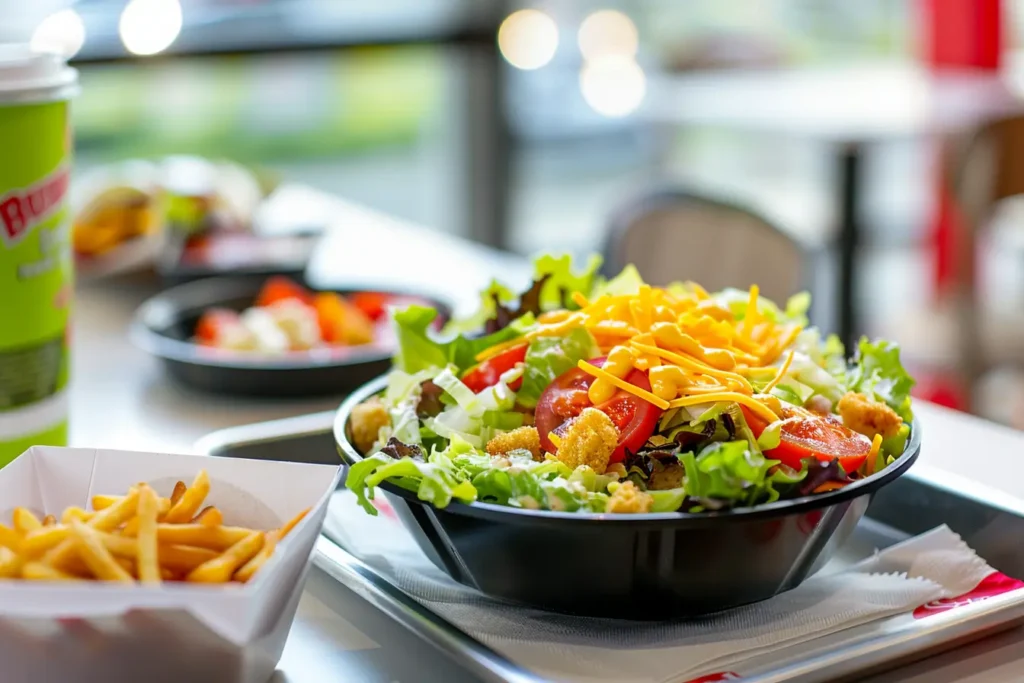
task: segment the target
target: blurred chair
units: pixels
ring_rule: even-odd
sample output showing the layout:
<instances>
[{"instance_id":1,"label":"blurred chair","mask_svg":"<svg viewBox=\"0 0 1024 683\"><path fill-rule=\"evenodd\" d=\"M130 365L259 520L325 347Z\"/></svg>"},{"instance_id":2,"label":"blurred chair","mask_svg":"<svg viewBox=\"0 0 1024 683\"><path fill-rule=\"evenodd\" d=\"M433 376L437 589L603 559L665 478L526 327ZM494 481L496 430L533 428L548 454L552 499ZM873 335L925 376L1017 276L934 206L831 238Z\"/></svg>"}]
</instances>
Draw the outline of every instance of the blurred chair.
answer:
<instances>
[{"instance_id":1,"label":"blurred chair","mask_svg":"<svg viewBox=\"0 0 1024 683\"><path fill-rule=\"evenodd\" d=\"M994 314L979 300L975 272L978 235L990 225L1002 200L1024 195L1024 116L1018 115L989 123L965 138L953 141L949 169L949 182L964 220L963 239L957 252L958 261L950 301L956 331L957 369L972 385L984 374L999 364L1024 365L1024 315Z\"/></svg>"},{"instance_id":2,"label":"blurred chair","mask_svg":"<svg viewBox=\"0 0 1024 683\"><path fill-rule=\"evenodd\" d=\"M707 34L688 38L676 49L671 50L665 65L667 71L675 73L780 68L788 62L786 52L776 41L752 34L724 32Z\"/></svg>"},{"instance_id":3,"label":"blurred chair","mask_svg":"<svg viewBox=\"0 0 1024 683\"><path fill-rule=\"evenodd\" d=\"M612 273L633 262L648 282L659 285L681 280L692 280L711 290L733 287L745 289L755 282L763 295L780 302L802 289L808 256L798 243L757 214L737 206L683 190L659 190L633 199L613 213L607 231L605 250L605 268Z\"/></svg>"}]
</instances>

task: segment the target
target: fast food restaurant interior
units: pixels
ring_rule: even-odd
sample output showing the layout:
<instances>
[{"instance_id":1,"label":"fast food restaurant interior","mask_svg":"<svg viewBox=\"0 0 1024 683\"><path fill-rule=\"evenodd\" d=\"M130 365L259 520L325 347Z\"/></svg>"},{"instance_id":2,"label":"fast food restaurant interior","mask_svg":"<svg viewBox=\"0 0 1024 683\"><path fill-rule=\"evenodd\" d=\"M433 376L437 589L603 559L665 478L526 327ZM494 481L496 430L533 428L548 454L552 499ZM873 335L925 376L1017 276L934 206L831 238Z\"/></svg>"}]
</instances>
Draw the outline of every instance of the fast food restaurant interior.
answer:
<instances>
[{"instance_id":1,"label":"fast food restaurant interior","mask_svg":"<svg viewBox=\"0 0 1024 683\"><path fill-rule=\"evenodd\" d=\"M0 464L0 593L24 581L40 592L0 604L0 657L21 662L13 681L135 680L165 666L183 681L705 681L722 680L1023 681L1024 555L1014 543L1024 520L1024 238L1024 1L1002 0L0 0ZM152 621L87 653L80 638L97 636L91 580L121 581L104 615L181 607L213 635L200 643L161 621L170 639L210 655L209 667L157 657ZM48 669L27 643L28 619L78 620L55 644L67 666ZM520 573L539 552L564 570L529 583ZM914 594L871 582L883 574L918 580ZM239 590L204 604L193 582ZM60 580L76 595L63 608L44 590ZM681 559L697 543L708 549L703 569ZM839 576L867 597L847 605ZM748 610L751 626L733 622L725 610Z\"/></svg>"}]
</instances>

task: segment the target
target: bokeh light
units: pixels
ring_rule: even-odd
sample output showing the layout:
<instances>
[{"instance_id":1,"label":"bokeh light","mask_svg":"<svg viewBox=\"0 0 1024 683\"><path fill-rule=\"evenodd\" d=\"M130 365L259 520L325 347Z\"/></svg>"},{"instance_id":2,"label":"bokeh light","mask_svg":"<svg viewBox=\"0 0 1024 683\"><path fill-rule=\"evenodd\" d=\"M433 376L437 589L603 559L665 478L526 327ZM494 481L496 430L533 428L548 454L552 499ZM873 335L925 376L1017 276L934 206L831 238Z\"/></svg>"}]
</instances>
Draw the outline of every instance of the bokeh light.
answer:
<instances>
[{"instance_id":1,"label":"bokeh light","mask_svg":"<svg viewBox=\"0 0 1024 683\"><path fill-rule=\"evenodd\" d=\"M137 55L154 55L166 49L177 39L182 27L182 10L179 0L131 0L120 15L119 31L122 42L128 51Z\"/></svg>"},{"instance_id":2,"label":"bokeh light","mask_svg":"<svg viewBox=\"0 0 1024 683\"><path fill-rule=\"evenodd\" d=\"M634 112L643 101L646 91L646 80L643 70L632 57L615 55L596 59L585 63L580 74L580 87L583 98L596 112L609 117L622 117Z\"/></svg>"},{"instance_id":3,"label":"bokeh light","mask_svg":"<svg viewBox=\"0 0 1024 683\"><path fill-rule=\"evenodd\" d=\"M638 51L639 39L637 28L633 21L624 13L614 10L599 10L588 15L581 24L578 34L578 44L584 59L589 61L611 56L635 57Z\"/></svg>"},{"instance_id":4,"label":"bokeh light","mask_svg":"<svg viewBox=\"0 0 1024 683\"><path fill-rule=\"evenodd\" d=\"M550 62L556 53L558 45L558 30L555 21L544 12L534 9L523 9L510 14L500 25L497 38L499 48L504 58L514 67L525 70L533 70L542 67Z\"/></svg>"},{"instance_id":5,"label":"bokeh light","mask_svg":"<svg viewBox=\"0 0 1024 683\"><path fill-rule=\"evenodd\" d=\"M33 33L29 46L35 51L42 52L55 53L69 58L78 53L84 44L86 37L85 25L80 15L74 9L64 9L51 14L41 21Z\"/></svg>"}]
</instances>

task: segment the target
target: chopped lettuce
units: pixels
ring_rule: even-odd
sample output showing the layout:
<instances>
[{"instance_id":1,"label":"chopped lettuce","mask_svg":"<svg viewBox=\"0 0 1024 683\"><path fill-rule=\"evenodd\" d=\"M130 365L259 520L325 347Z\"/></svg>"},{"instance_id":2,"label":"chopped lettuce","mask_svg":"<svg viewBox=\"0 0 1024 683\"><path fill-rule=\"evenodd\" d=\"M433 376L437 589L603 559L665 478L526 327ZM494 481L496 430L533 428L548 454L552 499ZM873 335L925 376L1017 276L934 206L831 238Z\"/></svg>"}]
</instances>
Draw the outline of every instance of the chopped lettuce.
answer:
<instances>
[{"instance_id":1,"label":"chopped lettuce","mask_svg":"<svg viewBox=\"0 0 1024 683\"><path fill-rule=\"evenodd\" d=\"M615 296L622 295L633 295L637 294L644 282L637 268L631 264L625 267L619 274L609 280L598 283L593 290L590 298L594 300L605 295Z\"/></svg>"},{"instance_id":2,"label":"chopped lettuce","mask_svg":"<svg viewBox=\"0 0 1024 683\"><path fill-rule=\"evenodd\" d=\"M792 383L781 383L772 389L771 394L782 400L792 405L799 406L804 404L813 394L813 390L793 381Z\"/></svg>"},{"instance_id":3,"label":"chopped lettuce","mask_svg":"<svg viewBox=\"0 0 1024 683\"><path fill-rule=\"evenodd\" d=\"M613 474L608 474L600 475L592 468L586 465L581 465L574 470L568 477L569 483L576 483L583 487L586 491L593 492L602 492L606 490L608 485L613 482L618 480L617 476Z\"/></svg>"},{"instance_id":4,"label":"chopped lettuce","mask_svg":"<svg viewBox=\"0 0 1024 683\"><path fill-rule=\"evenodd\" d=\"M763 451L771 450L779 446L781 442L781 437L783 424L783 420L776 420L768 425L757 438L757 446Z\"/></svg>"},{"instance_id":5,"label":"chopped lettuce","mask_svg":"<svg viewBox=\"0 0 1024 683\"><path fill-rule=\"evenodd\" d=\"M686 492L684 488L674 488L676 489L656 490L650 490L646 492L653 498L653 504L651 512L673 512L679 510L686 498Z\"/></svg>"},{"instance_id":6,"label":"chopped lettuce","mask_svg":"<svg viewBox=\"0 0 1024 683\"><path fill-rule=\"evenodd\" d=\"M599 350L591 334L583 328L578 328L563 337L539 337L531 341L526 354L523 382L518 394L518 402L528 408L535 407L541 394L555 378L577 365L578 361L593 358L599 354Z\"/></svg>"},{"instance_id":7,"label":"chopped lettuce","mask_svg":"<svg viewBox=\"0 0 1024 683\"><path fill-rule=\"evenodd\" d=\"M898 344L881 340L872 343L866 338L862 338L858 346L857 358L849 373L848 389L865 395L888 405L906 421L912 420L910 392L915 382L901 364Z\"/></svg>"},{"instance_id":8,"label":"chopped lettuce","mask_svg":"<svg viewBox=\"0 0 1024 683\"><path fill-rule=\"evenodd\" d=\"M811 390L811 395L822 395L834 403L841 399L845 391L843 386L839 380L805 354L797 352L783 381L788 378L795 383Z\"/></svg>"},{"instance_id":9,"label":"chopped lettuce","mask_svg":"<svg viewBox=\"0 0 1024 683\"><path fill-rule=\"evenodd\" d=\"M397 348L394 358L394 367L408 373L412 373L431 368L442 368L448 364L448 356L446 346L435 341L428 335L428 330L439 313L435 308L413 305L400 310L391 311L397 338Z\"/></svg>"},{"instance_id":10,"label":"chopped lettuce","mask_svg":"<svg viewBox=\"0 0 1024 683\"><path fill-rule=\"evenodd\" d=\"M775 323L806 325L808 323L807 316L811 301L809 293L801 292L790 297L784 310L780 309L774 302L762 296L758 296L757 309L761 317ZM720 292L713 294L711 299L731 312L737 321L743 320L746 316L749 303L750 291L733 288L726 288Z\"/></svg>"},{"instance_id":11,"label":"chopped lettuce","mask_svg":"<svg viewBox=\"0 0 1024 683\"><path fill-rule=\"evenodd\" d=\"M801 351L794 350L792 362L780 382L772 391L773 395L794 405L803 405L811 396L820 395L835 403L842 397L846 390L841 380L821 366L813 357ZM755 387L760 389L768 383L770 376L754 382Z\"/></svg>"},{"instance_id":12,"label":"chopped lettuce","mask_svg":"<svg viewBox=\"0 0 1024 683\"><path fill-rule=\"evenodd\" d=\"M498 308L511 303L517 299L517 295L506 286L496 280L492 280L490 284L481 294L481 305L474 315L459 319L453 319L446 324L443 331L443 335L469 334L478 333L484 330L488 321L498 317Z\"/></svg>"},{"instance_id":13,"label":"chopped lettuce","mask_svg":"<svg viewBox=\"0 0 1024 683\"><path fill-rule=\"evenodd\" d=\"M794 343L794 349L810 358L815 364L824 369L839 381L843 383L847 370L847 366L844 347L842 341L834 334L822 339L821 332L814 327L803 331L798 335Z\"/></svg>"},{"instance_id":14,"label":"chopped lettuce","mask_svg":"<svg viewBox=\"0 0 1024 683\"><path fill-rule=\"evenodd\" d=\"M500 343L519 338L536 323L533 315L522 316L507 327L492 334L480 337L470 337L459 335L447 341L438 341L428 331L439 313L433 308L413 305L400 310L392 311L392 319L396 330L397 346L393 367L408 373L412 373L431 368L441 369L452 363L460 373L476 364L475 358L479 353Z\"/></svg>"},{"instance_id":15,"label":"chopped lettuce","mask_svg":"<svg viewBox=\"0 0 1024 683\"><path fill-rule=\"evenodd\" d=\"M410 458L395 459L381 453L363 459L350 467L346 480L346 486L354 492L360 505L370 514L376 515L376 510L372 504L375 489L382 481L389 480L417 493L418 498L440 508L445 507L454 499L469 503L477 499L477 492L472 483L459 475L453 460L453 454L462 452L473 447L454 436L450 446L442 451L434 451L423 462Z\"/></svg>"},{"instance_id":16,"label":"chopped lettuce","mask_svg":"<svg viewBox=\"0 0 1024 683\"><path fill-rule=\"evenodd\" d=\"M900 456L904 451L908 442L911 430L909 424L903 423L895 435L883 439L880 449L880 456Z\"/></svg>"},{"instance_id":17,"label":"chopped lettuce","mask_svg":"<svg viewBox=\"0 0 1024 683\"><path fill-rule=\"evenodd\" d=\"M383 401L389 413L390 425L381 429L381 437L384 441L393 436L405 444L420 444L423 436L417 409L422 393L422 383L436 375L438 371L435 367L412 374L397 370L389 374L388 381L383 397Z\"/></svg>"},{"instance_id":18,"label":"chopped lettuce","mask_svg":"<svg viewBox=\"0 0 1024 683\"><path fill-rule=\"evenodd\" d=\"M809 323L808 314L811 304L811 296L809 292L803 291L789 297L786 303L781 320L788 323L794 323L805 326Z\"/></svg>"},{"instance_id":19,"label":"chopped lettuce","mask_svg":"<svg viewBox=\"0 0 1024 683\"><path fill-rule=\"evenodd\" d=\"M456 403L461 408L470 416L481 416L484 412L484 408L478 396L455 375L450 366L434 377L433 382L446 392Z\"/></svg>"},{"instance_id":20,"label":"chopped lettuce","mask_svg":"<svg viewBox=\"0 0 1024 683\"><path fill-rule=\"evenodd\" d=\"M466 318L450 320L442 334L447 337L459 334L476 335L489 335L504 329L516 320L526 315L536 316L545 311L563 308L573 309L577 307L573 297L574 292L590 293L597 273L602 261L600 256L594 255L587 261L582 272L577 274L572 271L572 259L568 254L559 256L545 255L535 258L535 272L533 284L524 292L518 295L502 283L494 279L481 294L481 303L475 314Z\"/></svg>"},{"instance_id":21,"label":"chopped lettuce","mask_svg":"<svg viewBox=\"0 0 1024 683\"><path fill-rule=\"evenodd\" d=\"M778 465L778 461L766 459L763 455L752 450L748 441L714 442L695 454L691 452L679 456L686 471L683 489L688 496L703 501L726 501L738 506L747 506L777 500L782 493L777 489L797 483L807 475Z\"/></svg>"},{"instance_id":22,"label":"chopped lettuce","mask_svg":"<svg viewBox=\"0 0 1024 683\"><path fill-rule=\"evenodd\" d=\"M575 472L570 472L569 468L558 460L533 461L529 453L524 451L522 455L508 455L501 459L491 459L484 468L465 468L481 500L517 507L565 511L575 511L583 509L596 512L599 507L594 505L595 495L604 489L612 478L600 477L588 468L581 467ZM467 458L456 458L457 462Z\"/></svg>"},{"instance_id":23,"label":"chopped lettuce","mask_svg":"<svg viewBox=\"0 0 1024 683\"><path fill-rule=\"evenodd\" d=\"M534 263L535 271L534 276L537 281L544 280L539 297L540 308L545 311L559 308L576 309L576 305L572 298L573 292L580 292L587 296L593 290L598 270L604 260L598 255L594 254L589 257L581 273L577 274L572 271L572 257L567 254L558 256L547 254L536 257Z\"/></svg>"},{"instance_id":24,"label":"chopped lettuce","mask_svg":"<svg viewBox=\"0 0 1024 683\"><path fill-rule=\"evenodd\" d=\"M479 449L500 430L512 429L522 424L523 417L521 413L512 412L516 401L516 394L508 385L522 374L518 371L510 371L502 375L497 384L475 393L454 375L453 366L449 366L434 376L432 381L445 393L441 397L448 406L436 416L421 416L422 424L436 435L445 438L457 437Z\"/></svg>"},{"instance_id":25,"label":"chopped lettuce","mask_svg":"<svg viewBox=\"0 0 1024 683\"><path fill-rule=\"evenodd\" d=\"M483 413L482 418L482 422L485 427L492 427L499 430L508 431L521 427L524 423L525 415L520 412L510 412L494 410L488 410Z\"/></svg>"}]
</instances>

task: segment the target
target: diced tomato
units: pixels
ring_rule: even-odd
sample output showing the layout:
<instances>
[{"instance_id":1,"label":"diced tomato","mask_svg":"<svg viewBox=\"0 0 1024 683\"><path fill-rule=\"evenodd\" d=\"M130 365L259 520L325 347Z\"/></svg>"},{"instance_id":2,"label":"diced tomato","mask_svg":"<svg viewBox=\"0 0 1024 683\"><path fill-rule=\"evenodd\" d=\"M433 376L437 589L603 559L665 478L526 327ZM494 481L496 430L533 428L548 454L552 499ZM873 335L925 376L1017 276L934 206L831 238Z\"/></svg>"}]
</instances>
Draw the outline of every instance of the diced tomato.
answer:
<instances>
[{"instance_id":1,"label":"diced tomato","mask_svg":"<svg viewBox=\"0 0 1024 683\"><path fill-rule=\"evenodd\" d=\"M595 377L577 368L572 368L554 380L541 395L535 413L535 423L539 433L542 447L547 451L555 454L557 450L549 438L550 433L557 430L587 407L595 407L608 415L619 430L620 440L610 459L612 463L624 461L627 450L634 453L639 450L653 433L662 412L659 408L625 390L619 390L606 402L593 406L587 393ZM651 388L646 372L634 370L625 378L628 382L649 392ZM602 367L606 358L600 358L589 361L595 366Z\"/></svg>"},{"instance_id":2,"label":"diced tomato","mask_svg":"<svg viewBox=\"0 0 1024 683\"><path fill-rule=\"evenodd\" d=\"M377 292L357 292L349 295L348 300L357 307L369 318L374 321L381 319L385 315L387 305L391 299L389 295Z\"/></svg>"},{"instance_id":3,"label":"diced tomato","mask_svg":"<svg viewBox=\"0 0 1024 683\"><path fill-rule=\"evenodd\" d=\"M528 342L512 347L493 356L472 367L464 373L461 379L473 392L479 392L498 383L502 374L514 368L517 363L524 362L528 346ZM521 377L510 384L509 389L518 390L522 383Z\"/></svg>"},{"instance_id":4,"label":"diced tomato","mask_svg":"<svg viewBox=\"0 0 1024 683\"><path fill-rule=\"evenodd\" d=\"M312 305L314 297L313 293L287 277L281 276L275 276L268 279L261 290L255 303L257 307L267 306L277 302L289 299L297 299L308 305Z\"/></svg>"},{"instance_id":5,"label":"diced tomato","mask_svg":"<svg viewBox=\"0 0 1024 683\"><path fill-rule=\"evenodd\" d=\"M357 345L373 342L374 334L372 321L358 308L353 305L340 295L332 292L319 292L314 296L312 304L316 311L323 341L330 344L341 345Z\"/></svg>"},{"instance_id":6,"label":"diced tomato","mask_svg":"<svg viewBox=\"0 0 1024 683\"><path fill-rule=\"evenodd\" d=\"M195 336L198 342L203 345L214 346L218 345L219 340L223 338L223 331L231 327L242 325L240 314L232 310L220 308L212 308L205 311L200 318L195 329Z\"/></svg>"},{"instance_id":7,"label":"diced tomato","mask_svg":"<svg viewBox=\"0 0 1024 683\"><path fill-rule=\"evenodd\" d=\"M798 470L804 458L813 457L823 461L830 461L837 458L846 473L854 472L862 466L871 450L872 440L845 427L835 415L819 415L808 416L785 410L780 446L764 452L766 456ZM745 418L755 437L759 437L768 425L766 421L746 408L741 406Z\"/></svg>"}]
</instances>

